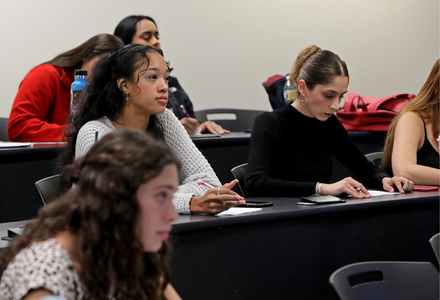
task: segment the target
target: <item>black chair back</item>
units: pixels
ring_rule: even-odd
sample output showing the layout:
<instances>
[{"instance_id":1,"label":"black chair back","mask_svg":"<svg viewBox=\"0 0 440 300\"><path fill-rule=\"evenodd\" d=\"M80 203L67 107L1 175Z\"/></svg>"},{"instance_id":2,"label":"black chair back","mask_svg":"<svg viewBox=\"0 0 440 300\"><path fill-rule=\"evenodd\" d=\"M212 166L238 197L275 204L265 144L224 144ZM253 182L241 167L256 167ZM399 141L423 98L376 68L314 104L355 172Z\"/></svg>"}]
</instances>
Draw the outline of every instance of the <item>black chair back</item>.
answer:
<instances>
[{"instance_id":1,"label":"black chair back","mask_svg":"<svg viewBox=\"0 0 440 300\"><path fill-rule=\"evenodd\" d=\"M232 174L233 174L234 178L239 180L238 184L237 184L242 196L245 197L244 188L244 181L247 167L247 163L245 163L240 165L239 165L230 170Z\"/></svg>"},{"instance_id":2,"label":"black chair back","mask_svg":"<svg viewBox=\"0 0 440 300\"><path fill-rule=\"evenodd\" d=\"M440 245L439 246L440 240L440 233L438 233L432 237L431 238L429 241L430 244L433 249L434 252L440 264L440 249L439 251Z\"/></svg>"},{"instance_id":3,"label":"black chair back","mask_svg":"<svg viewBox=\"0 0 440 300\"><path fill-rule=\"evenodd\" d=\"M330 278L330 282L333 286L341 300L366 300L377 299L386 300L435 299L439 299L439 272L430 262L393 262L385 261L383 262L361 262L348 265L339 269L332 274Z\"/></svg>"},{"instance_id":4,"label":"black chair back","mask_svg":"<svg viewBox=\"0 0 440 300\"><path fill-rule=\"evenodd\" d=\"M376 166L380 167L382 158L383 156L383 152L375 152L371 153L365 154L365 157L370 161Z\"/></svg>"},{"instance_id":5,"label":"black chair back","mask_svg":"<svg viewBox=\"0 0 440 300\"><path fill-rule=\"evenodd\" d=\"M9 141L9 140L7 132L8 118L0 118L0 141Z\"/></svg>"},{"instance_id":6,"label":"black chair back","mask_svg":"<svg viewBox=\"0 0 440 300\"><path fill-rule=\"evenodd\" d=\"M42 179L36 182L35 181L35 185L42 201L43 205L47 205L50 202L58 197L60 192L60 174L50 176Z\"/></svg>"}]
</instances>

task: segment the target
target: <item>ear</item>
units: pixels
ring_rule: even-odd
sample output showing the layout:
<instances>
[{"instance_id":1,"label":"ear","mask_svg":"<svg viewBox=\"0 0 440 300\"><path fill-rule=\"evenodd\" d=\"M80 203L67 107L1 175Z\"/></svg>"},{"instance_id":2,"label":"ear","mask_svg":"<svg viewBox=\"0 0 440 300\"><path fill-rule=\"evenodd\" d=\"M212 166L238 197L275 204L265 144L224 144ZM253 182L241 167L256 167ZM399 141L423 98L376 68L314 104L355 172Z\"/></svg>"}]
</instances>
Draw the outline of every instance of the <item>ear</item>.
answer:
<instances>
[{"instance_id":1,"label":"ear","mask_svg":"<svg viewBox=\"0 0 440 300\"><path fill-rule=\"evenodd\" d=\"M117 79L117 84L119 88L124 94L128 94L129 93L128 88L128 86L126 78L122 77L121 77Z\"/></svg>"},{"instance_id":2,"label":"ear","mask_svg":"<svg viewBox=\"0 0 440 300\"><path fill-rule=\"evenodd\" d=\"M304 80L302 78L298 83L298 90L301 95L304 95L306 90L307 86Z\"/></svg>"}]
</instances>

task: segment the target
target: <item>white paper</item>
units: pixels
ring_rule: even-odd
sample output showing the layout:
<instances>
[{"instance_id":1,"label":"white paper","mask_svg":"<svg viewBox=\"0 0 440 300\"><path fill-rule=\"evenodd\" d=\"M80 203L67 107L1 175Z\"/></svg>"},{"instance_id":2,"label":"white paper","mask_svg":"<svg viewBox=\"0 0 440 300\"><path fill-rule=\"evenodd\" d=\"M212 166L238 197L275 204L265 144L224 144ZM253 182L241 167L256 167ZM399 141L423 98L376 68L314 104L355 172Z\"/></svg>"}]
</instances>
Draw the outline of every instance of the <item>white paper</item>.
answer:
<instances>
[{"instance_id":1,"label":"white paper","mask_svg":"<svg viewBox=\"0 0 440 300\"><path fill-rule=\"evenodd\" d=\"M27 142L28 143L11 142L0 142L0 148L7 148L22 147L26 147L31 146L34 144Z\"/></svg>"},{"instance_id":2,"label":"white paper","mask_svg":"<svg viewBox=\"0 0 440 300\"><path fill-rule=\"evenodd\" d=\"M367 190L371 195L372 197L379 196L391 195L396 194L400 194L400 192L392 192L392 193L384 191L372 190ZM352 195L348 195L345 197L349 198L353 196Z\"/></svg>"},{"instance_id":3,"label":"white paper","mask_svg":"<svg viewBox=\"0 0 440 300\"><path fill-rule=\"evenodd\" d=\"M237 207L233 207L228 210L222 212L216 215L218 216L222 216L237 215L258 211L262 209L263 208L253 208Z\"/></svg>"},{"instance_id":4,"label":"white paper","mask_svg":"<svg viewBox=\"0 0 440 300\"><path fill-rule=\"evenodd\" d=\"M370 190L367 191L374 197L376 196L391 195L396 194L400 194L400 192L392 192L392 193L384 191Z\"/></svg>"}]
</instances>

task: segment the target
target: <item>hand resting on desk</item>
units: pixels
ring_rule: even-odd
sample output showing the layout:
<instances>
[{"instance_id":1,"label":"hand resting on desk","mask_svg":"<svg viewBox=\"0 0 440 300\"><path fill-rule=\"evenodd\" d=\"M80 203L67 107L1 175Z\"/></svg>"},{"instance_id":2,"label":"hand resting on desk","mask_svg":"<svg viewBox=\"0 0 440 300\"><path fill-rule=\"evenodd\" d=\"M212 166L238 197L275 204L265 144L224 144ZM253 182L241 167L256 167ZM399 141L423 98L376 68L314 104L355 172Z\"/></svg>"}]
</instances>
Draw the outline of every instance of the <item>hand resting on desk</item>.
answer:
<instances>
[{"instance_id":1,"label":"hand resting on desk","mask_svg":"<svg viewBox=\"0 0 440 300\"><path fill-rule=\"evenodd\" d=\"M207 121L200 124L201 125L197 128L197 132L201 133L204 132L209 132L214 134L218 134L222 135L226 133L230 133L230 131L222 128L220 125L212 121Z\"/></svg>"},{"instance_id":2,"label":"hand resting on desk","mask_svg":"<svg viewBox=\"0 0 440 300\"><path fill-rule=\"evenodd\" d=\"M383 189L389 192L395 192L395 189L392 187L395 186L400 193L403 193L412 191L414 186L414 183L404 177L400 176L395 176L393 177L384 177L382 180L383 185Z\"/></svg>"},{"instance_id":3,"label":"hand resting on desk","mask_svg":"<svg viewBox=\"0 0 440 300\"><path fill-rule=\"evenodd\" d=\"M335 183L331 184L323 184L321 188L322 195L327 195L338 196L344 194L350 195L355 198L371 198L372 196L362 184L350 177L347 177Z\"/></svg>"},{"instance_id":4,"label":"hand resting on desk","mask_svg":"<svg viewBox=\"0 0 440 300\"><path fill-rule=\"evenodd\" d=\"M229 209L234 206L245 203L244 198L239 195L231 190L239 180L234 180L218 188L212 188L207 191L202 197L194 196L191 198L190 205L190 209L191 213L200 213L217 214L224 211Z\"/></svg>"},{"instance_id":5,"label":"hand resting on desk","mask_svg":"<svg viewBox=\"0 0 440 300\"><path fill-rule=\"evenodd\" d=\"M323 184L321 188L322 195L329 195L338 196L344 193L351 196L355 198L371 198L372 196L368 191L362 184L350 177L347 177L342 180L332 184ZM393 177L384 177L382 180L384 190L390 192L395 192L394 186L401 193L409 192L413 190L414 183L406 178L399 176L395 176Z\"/></svg>"},{"instance_id":6,"label":"hand resting on desk","mask_svg":"<svg viewBox=\"0 0 440 300\"><path fill-rule=\"evenodd\" d=\"M190 134L208 132L215 134L219 134L222 135L226 133L230 133L230 131L224 129L219 125L216 123L212 121L207 121L200 124L198 120L193 118L189 118L185 117L185 118L180 119L181 124L183 125L188 134Z\"/></svg>"}]
</instances>

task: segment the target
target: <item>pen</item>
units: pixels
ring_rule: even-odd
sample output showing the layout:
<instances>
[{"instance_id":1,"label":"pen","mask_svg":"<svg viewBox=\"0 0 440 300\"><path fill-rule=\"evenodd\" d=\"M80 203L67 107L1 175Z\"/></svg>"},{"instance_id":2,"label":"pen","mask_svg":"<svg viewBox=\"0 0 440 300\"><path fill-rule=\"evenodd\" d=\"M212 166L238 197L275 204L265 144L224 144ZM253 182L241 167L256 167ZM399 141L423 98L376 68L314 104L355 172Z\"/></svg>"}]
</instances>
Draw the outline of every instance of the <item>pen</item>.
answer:
<instances>
[{"instance_id":1,"label":"pen","mask_svg":"<svg viewBox=\"0 0 440 300\"><path fill-rule=\"evenodd\" d=\"M98 131L95 131L95 144L98 140Z\"/></svg>"},{"instance_id":2,"label":"pen","mask_svg":"<svg viewBox=\"0 0 440 300\"><path fill-rule=\"evenodd\" d=\"M199 185L204 185L209 188L215 188L215 187L209 184L204 182L202 179L198 179L197 182Z\"/></svg>"},{"instance_id":3,"label":"pen","mask_svg":"<svg viewBox=\"0 0 440 300\"><path fill-rule=\"evenodd\" d=\"M180 106L182 110L188 118L192 118L191 117L187 111L184 107L185 106L181 105Z\"/></svg>"}]
</instances>

